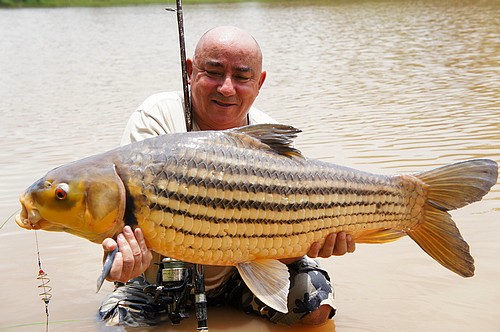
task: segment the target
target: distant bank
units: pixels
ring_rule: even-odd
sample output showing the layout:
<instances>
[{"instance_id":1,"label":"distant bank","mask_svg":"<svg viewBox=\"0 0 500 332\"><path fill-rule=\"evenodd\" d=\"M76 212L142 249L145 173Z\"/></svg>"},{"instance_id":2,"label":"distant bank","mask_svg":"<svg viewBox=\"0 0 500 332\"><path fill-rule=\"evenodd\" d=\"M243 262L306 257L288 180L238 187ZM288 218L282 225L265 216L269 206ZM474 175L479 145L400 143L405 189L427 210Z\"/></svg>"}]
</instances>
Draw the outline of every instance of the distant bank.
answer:
<instances>
[{"instance_id":1,"label":"distant bank","mask_svg":"<svg viewBox=\"0 0 500 332\"><path fill-rule=\"evenodd\" d=\"M176 1L174 0L101 0L0 0L0 8L12 8L35 7L104 7L111 6L134 5L157 4L164 4L170 6L175 7ZM282 2L286 0L183 0L182 3L185 4L219 3L230 3L253 2Z\"/></svg>"}]
</instances>

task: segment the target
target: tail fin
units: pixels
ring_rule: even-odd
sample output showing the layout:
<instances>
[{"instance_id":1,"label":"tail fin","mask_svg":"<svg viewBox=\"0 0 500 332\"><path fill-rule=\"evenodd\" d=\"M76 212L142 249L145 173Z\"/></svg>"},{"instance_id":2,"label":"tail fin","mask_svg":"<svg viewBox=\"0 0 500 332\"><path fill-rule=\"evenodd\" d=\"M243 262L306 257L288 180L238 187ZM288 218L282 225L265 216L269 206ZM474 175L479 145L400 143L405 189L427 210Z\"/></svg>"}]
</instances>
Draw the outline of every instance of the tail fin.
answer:
<instances>
[{"instance_id":1,"label":"tail fin","mask_svg":"<svg viewBox=\"0 0 500 332\"><path fill-rule=\"evenodd\" d=\"M477 159L461 162L438 168L430 171L414 174L414 176L428 185L428 198L425 210L425 222L414 229L407 231L408 235L427 253L446 268L464 277L470 277L474 275L474 261L469 251L469 246L463 239L448 211L462 207L470 203L481 200L483 196L487 194L491 187L497 182L498 174L498 166L496 162L488 159Z\"/></svg>"}]
</instances>

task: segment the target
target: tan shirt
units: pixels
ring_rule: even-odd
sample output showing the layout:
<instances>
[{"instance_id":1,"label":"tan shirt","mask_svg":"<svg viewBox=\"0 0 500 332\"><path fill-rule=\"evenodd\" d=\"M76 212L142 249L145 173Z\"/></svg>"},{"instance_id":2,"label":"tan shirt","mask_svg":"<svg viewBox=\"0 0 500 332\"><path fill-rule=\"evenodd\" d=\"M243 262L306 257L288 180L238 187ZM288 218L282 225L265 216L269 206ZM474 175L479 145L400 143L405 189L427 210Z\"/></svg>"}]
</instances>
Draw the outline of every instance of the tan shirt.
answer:
<instances>
[{"instance_id":1,"label":"tan shirt","mask_svg":"<svg viewBox=\"0 0 500 332\"><path fill-rule=\"evenodd\" d=\"M183 97L181 92L162 92L148 97L130 117L127 124L122 138L121 143L123 145L160 135L181 132L187 132L186 128L183 107ZM205 285L207 291L216 288L228 278L235 268L228 266L207 266L205 269ZM249 120L249 124L276 123L275 120L256 108L252 106L248 114ZM154 252L151 266L146 270L145 275L148 281L152 283L156 283L156 276L158 268L157 263L161 262L162 256ZM200 131L199 127L194 121L193 126L193 131Z\"/></svg>"}]
</instances>

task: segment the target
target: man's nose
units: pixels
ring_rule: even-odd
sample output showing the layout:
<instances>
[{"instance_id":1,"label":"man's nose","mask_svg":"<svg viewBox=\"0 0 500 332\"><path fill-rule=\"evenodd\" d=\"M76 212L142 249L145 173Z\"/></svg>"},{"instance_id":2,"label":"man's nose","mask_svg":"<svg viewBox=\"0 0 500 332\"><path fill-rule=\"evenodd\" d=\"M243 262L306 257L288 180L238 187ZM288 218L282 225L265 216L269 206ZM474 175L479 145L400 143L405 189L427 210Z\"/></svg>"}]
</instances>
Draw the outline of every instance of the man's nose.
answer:
<instances>
[{"instance_id":1,"label":"man's nose","mask_svg":"<svg viewBox=\"0 0 500 332\"><path fill-rule=\"evenodd\" d=\"M232 78L230 75L226 75L221 83L218 88L218 92L225 96L235 95L235 88L233 83Z\"/></svg>"}]
</instances>

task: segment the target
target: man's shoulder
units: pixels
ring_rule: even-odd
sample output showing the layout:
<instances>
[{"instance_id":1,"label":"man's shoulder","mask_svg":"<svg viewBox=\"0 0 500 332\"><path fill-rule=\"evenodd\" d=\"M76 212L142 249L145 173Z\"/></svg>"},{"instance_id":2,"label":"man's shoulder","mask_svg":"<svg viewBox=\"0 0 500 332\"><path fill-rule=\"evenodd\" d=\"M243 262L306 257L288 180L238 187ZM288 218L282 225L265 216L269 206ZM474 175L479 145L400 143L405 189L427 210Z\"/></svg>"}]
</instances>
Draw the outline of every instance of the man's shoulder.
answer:
<instances>
[{"instance_id":1,"label":"man's shoulder","mask_svg":"<svg viewBox=\"0 0 500 332\"><path fill-rule=\"evenodd\" d=\"M139 106L138 110L148 111L152 109L168 107L169 108L177 108L177 106L182 106L182 98L179 92L160 92L155 94L154 94L145 99L143 103Z\"/></svg>"},{"instance_id":2,"label":"man's shoulder","mask_svg":"<svg viewBox=\"0 0 500 332\"><path fill-rule=\"evenodd\" d=\"M129 119L122 138L121 145L160 135L186 131L183 107L183 100L179 92L160 92L152 95L145 100L132 114Z\"/></svg>"},{"instance_id":3,"label":"man's shoulder","mask_svg":"<svg viewBox=\"0 0 500 332\"><path fill-rule=\"evenodd\" d=\"M185 130L184 108L182 96L180 92L161 92L152 95L145 100L138 108L135 113L146 126L159 126L163 128L157 133L162 134L176 132Z\"/></svg>"},{"instance_id":4,"label":"man's shoulder","mask_svg":"<svg viewBox=\"0 0 500 332\"><path fill-rule=\"evenodd\" d=\"M249 124L254 124L273 123L277 123L277 121L270 116L264 112L253 106L250 108L249 115Z\"/></svg>"}]
</instances>

